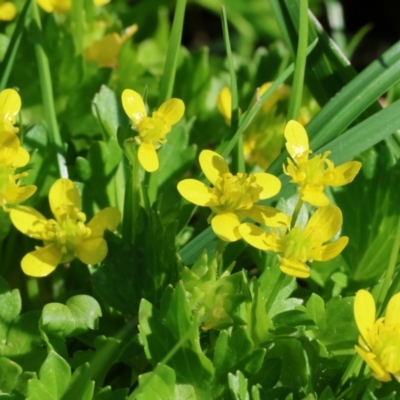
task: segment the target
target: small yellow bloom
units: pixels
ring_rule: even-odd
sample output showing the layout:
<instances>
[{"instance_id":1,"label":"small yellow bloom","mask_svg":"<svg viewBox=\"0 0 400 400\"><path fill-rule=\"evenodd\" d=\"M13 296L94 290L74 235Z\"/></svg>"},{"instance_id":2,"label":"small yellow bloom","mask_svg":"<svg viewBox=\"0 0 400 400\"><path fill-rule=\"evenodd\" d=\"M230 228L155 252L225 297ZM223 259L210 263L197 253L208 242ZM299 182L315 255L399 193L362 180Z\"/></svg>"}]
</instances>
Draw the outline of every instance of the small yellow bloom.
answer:
<instances>
[{"instance_id":1,"label":"small yellow bloom","mask_svg":"<svg viewBox=\"0 0 400 400\"><path fill-rule=\"evenodd\" d=\"M64 14L68 13L72 5L71 0L36 0L36 1L40 7L44 10L49 13L54 12ZM110 2L110 0L93 0L94 4L98 6L104 5Z\"/></svg>"},{"instance_id":2,"label":"small yellow bloom","mask_svg":"<svg viewBox=\"0 0 400 400\"><path fill-rule=\"evenodd\" d=\"M115 68L117 64L117 58L122 46L128 39L134 35L138 29L137 23L125 29L122 37L117 33L112 33L107 35L103 38L95 42L87 48L85 52L85 56L88 61L96 61L99 67Z\"/></svg>"},{"instance_id":3,"label":"small yellow bloom","mask_svg":"<svg viewBox=\"0 0 400 400\"><path fill-rule=\"evenodd\" d=\"M385 317L375 320L376 316L376 309L374 300L371 294L365 290L359 290L355 295L354 311L355 321L360 332L359 343L360 346L355 346L356 351L363 359L371 369L373 377L380 381L387 382L391 380L391 374L400 382L400 293L398 293L391 298L386 309Z\"/></svg>"},{"instance_id":4,"label":"small yellow bloom","mask_svg":"<svg viewBox=\"0 0 400 400\"><path fill-rule=\"evenodd\" d=\"M291 276L302 278L308 278L310 269L306 262L315 260L320 261L325 261L335 258L344 248L348 242L348 238L344 236L332 243L324 244L332 239L339 231L342 225L342 215L341 210L337 207L332 205L328 205L317 210L310 218L304 229L297 226L287 231L284 229L278 229L267 232L254 224L248 223L241 224L239 228L240 233L245 241L256 248L267 251L272 251L277 253L279 258L281 271Z\"/></svg>"},{"instance_id":5,"label":"small yellow bloom","mask_svg":"<svg viewBox=\"0 0 400 400\"><path fill-rule=\"evenodd\" d=\"M15 5L12 3L4 0L0 0L0 20L3 21L10 21L15 18L17 11Z\"/></svg>"},{"instance_id":6,"label":"small yellow bloom","mask_svg":"<svg viewBox=\"0 0 400 400\"><path fill-rule=\"evenodd\" d=\"M5 89L0 92L0 131L7 131L15 133L18 133L19 129L14 126L16 122L16 116L21 108L21 99L17 91L13 89Z\"/></svg>"},{"instance_id":7,"label":"small yellow bloom","mask_svg":"<svg viewBox=\"0 0 400 400\"><path fill-rule=\"evenodd\" d=\"M160 106L158 110L153 112L151 117L147 116L146 108L142 98L138 93L129 89L125 89L122 94L122 104L126 113L133 123L132 127L140 134L134 138L139 147L138 158L140 163L147 172L155 172L159 167L159 162L156 150L162 146L166 141L165 137L171 130L171 126L177 123L184 115L185 106L182 100L175 98L170 99L166 101Z\"/></svg>"},{"instance_id":8,"label":"small yellow bloom","mask_svg":"<svg viewBox=\"0 0 400 400\"><path fill-rule=\"evenodd\" d=\"M272 197L278 193L281 187L281 183L278 178L270 174L264 173L247 174L243 173L232 175L226 162L219 154L209 150L203 150L200 154L199 161L204 174L214 187L211 188L198 180L186 179L178 183L178 191L185 199L197 205L210 207L213 212L211 222L212 229L218 237L225 241L238 241L241 237L238 228L242 220L249 218L262 224L276 227L287 223L288 219L283 213L271 207L256 205L258 201Z\"/></svg>"},{"instance_id":9,"label":"small yellow bloom","mask_svg":"<svg viewBox=\"0 0 400 400\"><path fill-rule=\"evenodd\" d=\"M86 264L97 264L105 258L108 250L106 241L103 239L104 229L114 231L119 224L121 219L120 211L114 207L105 208L93 217L91 221L85 226L86 215L80 211L81 201L79 193L72 180L62 178L57 180L52 186L49 193L49 201L51 210L55 218L47 220L43 215L31 207L21 206L12 209L10 214L11 220L15 227L23 233L34 239L43 240L45 247L36 247L36 250L29 253L22 259L21 265L25 274L36 277L46 276L52 272L58 264L70 262L76 257Z\"/></svg>"},{"instance_id":10,"label":"small yellow bloom","mask_svg":"<svg viewBox=\"0 0 400 400\"><path fill-rule=\"evenodd\" d=\"M291 120L286 124L284 135L287 141L286 147L293 161L288 158L288 165L283 167L285 174L292 178L291 182L298 184L298 190L303 200L315 206L324 206L329 204L329 200L324 191L325 186L342 186L351 183L361 168L361 163L357 161L353 161L347 162L337 167L328 158L330 151L326 151L323 155L317 155L310 159L309 156L312 152L309 148L308 136L303 126L298 122Z\"/></svg>"},{"instance_id":11,"label":"small yellow bloom","mask_svg":"<svg viewBox=\"0 0 400 400\"><path fill-rule=\"evenodd\" d=\"M283 113L278 113L279 104L289 98L290 92L290 88L286 85L280 85L270 98L264 103L261 109L252 122L243 134L243 148L246 161L250 164L258 164L262 169L267 169L274 159L280 154L283 143L283 137L282 132L285 121L285 117ZM231 125L231 118L232 96L229 87L223 87L220 92L217 99L217 105L219 110L223 116L227 125ZM273 82L269 82L262 85L258 92L258 96L262 96L269 88Z\"/></svg>"}]
</instances>

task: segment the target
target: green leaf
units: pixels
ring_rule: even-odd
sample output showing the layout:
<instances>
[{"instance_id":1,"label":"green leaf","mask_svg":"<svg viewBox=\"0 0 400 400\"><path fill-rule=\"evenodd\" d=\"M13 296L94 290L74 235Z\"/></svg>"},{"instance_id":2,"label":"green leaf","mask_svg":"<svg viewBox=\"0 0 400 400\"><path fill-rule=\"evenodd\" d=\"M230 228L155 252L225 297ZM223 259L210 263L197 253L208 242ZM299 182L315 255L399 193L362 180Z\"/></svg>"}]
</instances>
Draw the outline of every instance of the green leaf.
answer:
<instances>
[{"instance_id":1,"label":"green leaf","mask_svg":"<svg viewBox=\"0 0 400 400\"><path fill-rule=\"evenodd\" d=\"M86 363L74 370L70 383L65 393L60 400L77 400L75 399L84 400L92 400L94 391L94 381L91 380L91 370L89 364Z\"/></svg>"},{"instance_id":2,"label":"green leaf","mask_svg":"<svg viewBox=\"0 0 400 400\"><path fill-rule=\"evenodd\" d=\"M9 213L6 213L1 207L0 212L0 242L4 240L7 236L10 230L12 224L9 216Z\"/></svg>"},{"instance_id":3,"label":"green leaf","mask_svg":"<svg viewBox=\"0 0 400 400\"><path fill-rule=\"evenodd\" d=\"M134 393L138 393L134 397L130 396L128 400L132 399L143 400L175 400L176 398L175 394L176 386L176 378L174 370L166 365L160 363L156 367L154 371L144 374L139 377L139 389Z\"/></svg>"},{"instance_id":4,"label":"green leaf","mask_svg":"<svg viewBox=\"0 0 400 400\"><path fill-rule=\"evenodd\" d=\"M0 393L10 393L14 388L16 384L17 379L23 371L21 367L16 363L5 357L0 357Z\"/></svg>"},{"instance_id":5,"label":"green leaf","mask_svg":"<svg viewBox=\"0 0 400 400\"><path fill-rule=\"evenodd\" d=\"M108 241L108 253L102 267L95 269L92 276L95 290L106 303L125 314L136 315L142 297L158 303L167 285L176 283L179 275L181 266L177 259L175 247L176 224L172 223L163 229L158 212L151 208L149 216L141 209L136 226L137 232L134 245L129 245L114 235L106 232L105 236Z\"/></svg>"},{"instance_id":6,"label":"green leaf","mask_svg":"<svg viewBox=\"0 0 400 400\"><path fill-rule=\"evenodd\" d=\"M106 386L96 393L96 394L93 399L94 400L126 400L129 392L129 389L119 389L112 391L112 389L110 386Z\"/></svg>"},{"instance_id":7,"label":"green leaf","mask_svg":"<svg viewBox=\"0 0 400 400\"><path fill-rule=\"evenodd\" d=\"M336 353L353 354L354 350L354 345L357 341L359 333L354 320L353 308L354 298L350 297L343 298L339 297L334 297L327 302L324 319L320 317L320 321L318 324L318 329L316 332L316 336L327 348L332 353Z\"/></svg>"},{"instance_id":8,"label":"green leaf","mask_svg":"<svg viewBox=\"0 0 400 400\"><path fill-rule=\"evenodd\" d=\"M33 379L28 382L28 400L57 400L61 399L69 383L71 376L70 368L67 362L56 353L54 351L50 351L46 359L40 369L39 375L39 379Z\"/></svg>"},{"instance_id":9,"label":"green leaf","mask_svg":"<svg viewBox=\"0 0 400 400\"><path fill-rule=\"evenodd\" d=\"M178 381L182 384L193 385L197 398L211 398L212 389L211 382L214 373L214 369L211 362L203 353L199 343L199 335L197 323L193 320L182 284L178 284L175 289L167 288L161 302L160 312L146 300L142 300L139 312L139 328L146 355L152 365L156 366L159 362L164 362L174 369Z\"/></svg>"},{"instance_id":10,"label":"green leaf","mask_svg":"<svg viewBox=\"0 0 400 400\"><path fill-rule=\"evenodd\" d=\"M99 92L95 96L92 103L92 111L95 116L98 120L103 130L106 134L106 138L116 137L118 126L123 126L126 119L125 115L122 114L121 110L120 101L117 97L114 92L105 85L102 85Z\"/></svg>"},{"instance_id":11,"label":"green leaf","mask_svg":"<svg viewBox=\"0 0 400 400\"><path fill-rule=\"evenodd\" d=\"M100 307L97 301L92 297L85 295L78 295L67 300L66 305L58 303L47 303L43 309L41 320L41 329L48 334L55 335L62 338L79 335L86 332L90 329L98 329L98 318L102 315Z\"/></svg>"},{"instance_id":12,"label":"green leaf","mask_svg":"<svg viewBox=\"0 0 400 400\"><path fill-rule=\"evenodd\" d=\"M21 300L19 292L17 289L10 291L7 282L0 276L0 355L9 358L13 361L17 362L24 370L37 371L46 356L46 352L42 345L43 343L38 327L38 323L40 316L40 311L35 311L29 312L19 315L21 308Z\"/></svg>"},{"instance_id":13,"label":"green leaf","mask_svg":"<svg viewBox=\"0 0 400 400\"><path fill-rule=\"evenodd\" d=\"M319 326L321 324L325 314L325 305L324 301L321 297L314 293L312 293L306 304L306 307L308 315L312 318L315 323L315 324Z\"/></svg>"},{"instance_id":14,"label":"green leaf","mask_svg":"<svg viewBox=\"0 0 400 400\"><path fill-rule=\"evenodd\" d=\"M228 384L230 391L232 395L235 400L250 400L250 396L248 392L247 391L248 381L245 377L241 371L237 371L235 376L229 372L228 377Z\"/></svg>"}]
</instances>

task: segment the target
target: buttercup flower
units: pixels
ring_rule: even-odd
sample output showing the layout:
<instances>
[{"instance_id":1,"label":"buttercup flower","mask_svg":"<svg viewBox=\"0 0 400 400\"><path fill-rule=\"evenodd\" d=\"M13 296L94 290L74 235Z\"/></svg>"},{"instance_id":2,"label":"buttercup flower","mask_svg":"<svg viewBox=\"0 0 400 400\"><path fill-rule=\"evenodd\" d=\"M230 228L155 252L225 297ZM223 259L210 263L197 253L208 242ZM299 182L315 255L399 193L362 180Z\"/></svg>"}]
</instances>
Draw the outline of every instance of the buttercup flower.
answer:
<instances>
[{"instance_id":1,"label":"buttercup flower","mask_svg":"<svg viewBox=\"0 0 400 400\"><path fill-rule=\"evenodd\" d=\"M89 223L85 226L86 215L80 211L81 201L79 193L72 180L62 178L57 180L52 186L49 193L49 201L51 210L55 218L47 220L41 213L30 207L20 206L12 209L10 214L11 220L15 227L23 233L34 239L44 240L44 247L38 247L23 258L21 262L21 266L25 274L36 277L46 276L52 272L58 264L70 262L76 257L86 264L97 264L105 258L108 250L106 242L103 238L104 229L115 230L121 219L120 211L114 207L105 208L93 217Z\"/></svg>"},{"instance_id":2,"label":"buttercup flower","mask_svg":"<svg viewBox=\"0 0 400 400\"><path fill-rule=\"evenodd\" d=\"M267 251L272 251L278 254L281 271L291 276L302 278L306 278L310 276L309 267L305 262L314 260L321 261L325 261L335 258L344 248L348 242L348 238L344 236L331 243L324 244L332 239L339 231L342 225L342 215L341 210L337 207L332 205L328 205L317 210L310 218L304 229L298 226L288 230L283 228L271 230L271 232L267 232L263 229L251 223L240 224L239 231L245 241L256 248Z\"/></svg>"},{"instance_id":3,"label":"buttercup flower","mask_svg":"<svg viewBox=\"0 0 400 400\"><path fill-rule=\"evenodd\" d=\"M243 173L232 175L226 162L219 154L209 150L203 150L199 157L200 166L207 178L213 186L212 188L197 180L191 179L186 179L178 183L178 191L185 199L197 205L210 207L212 211L211 222L212 229L218 237L225 241L238 241L241 237L238 228L243 219L250 218L262 224L275 227L280 226L287 223L288 219L286 215L271 207L256 205L258 201L272 197L278 193L281 187L281 183L278 178L270 174L264 173L247 174Z\"/></svg>"},{"instance_id":4,"label":"buttercup flower","mask_svg":"<svg viewBox=\"0 0 400 400\"><path fill-rule=\"evenodd\" d=\"M107 35L103 38L93 43L87 48L85 52L85 56L88 61L96 61L99 67L105 67L112 68L116 66L117 58L123 44L125 42L138 30L138 26L135 24L125 29L125 31L122 37L117 33L112 33Z\"/></svg>"},{"instance_id":5,"label":"buttercup flower","mask_svg":"<svg viewBox=\"0 0 400 400\"><path fill-rule=\"evenodd\" d=\"M354 311L355 321L360 332L359 343L360 346L355 346L356 351L363 359L371 369L373 377L380 381L386 382L391 380L393 375L396 380L400 382L400 293L398 293L391 298L386 309L385 317L375 320L376 316L376 309L374 299L370 293L365 290L359 290L355 295Z\"/></svg>"},{"instance_id":6,"label":"buttercup flower","mask_svg":"<svg viewBox=\"0 0 400 400\"><path fill-rule=\"evenodd\" d=\"M146 108L142 98L138 93L129 89L125 89L122 94L122 102L124 110L133 123L132 127L140 134L134 138L139 147L138 158L140 163L147 172L155 172L159 167L159 162L156 150L162 146L166 141L165 136L171 131L171 127L175 124L183 117L185 106L182 100L175 98L170 99L166 101L160 106L158 110L153 112L151 117L147 116Z\"/></svg>"},{"instance_id":7,"label":"buttercup flower","mask_svg":"<svg viewBox=\"0 0 400 400\"><path fill-rule=\"evenodd\" d=\"M17 11L15 5L12 3L4 0L0 0L0 20L3 21L10 21L15 18Z\"/></svg>"},{"instance_id":8,"label":"buttercup flower","mask_svg":"<svg viewBox=\"0 0 400 400\"><path fill-rule=\"evenodd\" d=\"M357 161L353 161L347 162L337 167L328 158L330 151L326 151L321 155L317 155L310 159L309 156L312 152L309 148L308 136L303 126L297 122L292 120L287 123L285 128L284 135L287 141L286 147L293 161L288 158L288 165L283 167L285 174L292 178L291 182L298 184L298 190L303 200L315 206L324 206L329 204L329 200L324 191L325 185L334 186L342 186L351 183L361 168L361 163Z\"/></svg>"},{"instance_id":9,"label":"buttercup flower","mask_svg":"<svg viewBox=\"0 0 400 400\"><path fill-rule=\"evenodd\" d=\"M64 14L68 13L72 5L71 0L36 0L36 1L40 7L44 10L49 13L54 12ZM98 6L104 5L110 2L110 0L93 0L94 4Z\"/></svg>"}]
</instances>

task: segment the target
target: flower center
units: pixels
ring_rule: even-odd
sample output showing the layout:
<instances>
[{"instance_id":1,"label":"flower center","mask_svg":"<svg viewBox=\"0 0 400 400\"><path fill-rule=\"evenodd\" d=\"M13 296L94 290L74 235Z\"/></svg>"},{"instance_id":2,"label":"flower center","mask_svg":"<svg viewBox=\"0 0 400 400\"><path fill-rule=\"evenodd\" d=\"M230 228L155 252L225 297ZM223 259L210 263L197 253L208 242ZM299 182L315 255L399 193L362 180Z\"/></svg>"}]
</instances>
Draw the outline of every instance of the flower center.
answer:
<instances>
[{"instance_id":1,"label":"flower center","mask_svg":"<svg viewBox=\"0 0 400 400\"><path fill-rule=\"evenodd\" d=\"M392 325L386 325L383 318L375 322L375 324L370 333L373 335L376 342L373 342L373 349L371 349L377 357L382 365L389 373L396 374L400 373L400 324Z\"/></svg>"},{"instance_id":2,"label":"flower center","mask_svg":"<svg viewBox=\"0 0 400 400\"><path fill-rule=\"evenodd\" d=\"M280 243L284 250L283 257L288 258L295 258L303 262L307 261L309 257L308 256L312 248L312 241L310 235L306 235L299 227L294 227L282 238Z\"/></svg>"},{"instance_id":3,"label":"flower center","mask_svg":"<svg viewBox=\"0 0 400 400\"><path fill-rule=\"evenodd\" d=\"M244 173L239 173L236 175L232 175L229 171L217 179L214 186L213 191L218 198L221 206L215 207L215 212L218 212L230 210L247 210L252 208L253 204L259 200L259 196L263 189L256 183L256 177L251 175L249 176Z\"/></svg>"},{"instance_id":4,"label":"flower center","mask_svg":"<svg viewBox=\"0 0 400 400\"><path fill-rule=\"evenodd\" d=\"M86 219L86 215L75 208L63 215L60 222L53 219L44 222L45 226L41 236L46 244L55 242L63 254L62 263L70 262L74 257L75 247L81 243L85 239L91 236L91 232L90 228L87 228L84 223Z\"/></svg>"},{"instance_id":5,"label":"flower center","mask_svg":"<svg viewBox=\"0 0 400 400\"><path fill-rule=\"evenodd\" d=\"M161 118L157 116L156 112L154 112L152 117L144 117L138 126L138 130L140 135L135 138L139 144L143 143L151 143L154 147L158 148L167 141L164 138L167 133L170 132L170 127L168 127Z\"/></svg>"}]
</instances>

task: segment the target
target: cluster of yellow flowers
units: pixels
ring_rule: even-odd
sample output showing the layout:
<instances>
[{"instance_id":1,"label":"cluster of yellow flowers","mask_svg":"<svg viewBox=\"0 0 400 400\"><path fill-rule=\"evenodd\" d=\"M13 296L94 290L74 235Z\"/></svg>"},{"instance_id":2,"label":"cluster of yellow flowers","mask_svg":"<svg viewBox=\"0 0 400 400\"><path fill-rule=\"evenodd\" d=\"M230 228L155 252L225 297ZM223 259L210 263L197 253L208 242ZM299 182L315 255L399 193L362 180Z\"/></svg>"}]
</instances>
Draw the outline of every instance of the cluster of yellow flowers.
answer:
<instances>
[{"instance_id":1,"label":"cluster of yellow flowers","mask_svg":"<svg viewBox=\"0 0 400 400\"><path fill-rule=\"evenodd\" d=\"M201 168L213 187L193 179L186 179L178 183L178 190L185 199L197 205L210 207L212 211L211 226L216 235L221 239L227 241L235 241L242 238L251 245L262 250L276 252L278 256L282 272L295 277L306 278L310 275L310 267L305 263L314 260L325 261L336 257L344 248L348 241L348 237L342 237L331 243L327 243L340 231L342 224L342 213L338 207L331 205L324 191L325 186L342 186L352 181L361 167L361 162L352 161L335 168L332 162L327 159L329 152L308 159L310 152L307 133L301 124L296 121L289 121L285 129L286 147L292 159L288 159L288 166L284 168L285 173L292 178L292 182L297 184L301 200L319 208L311 217L305 227L299 225L288 216L272 207L257 205L258 201L273 197L280 191L281 184L278 178L267 173L243 174L232 175L225 160L218 154L209 150L202 151L199 158ZM261 225L261 227L245 220L250 219Z\"/></svg>"},{"instance_id":2,"label":"cluster of yellow flowers","mask_svg":"<svg viewBox=\"0 0 400 400\"><path fill-rule=\"evenodd\" d=\"M86 264L96 264L103 260L107 253L107 245L103 237L104 229L115 230L121 219L120 211L113 206L100 211L85 227L86 215L80 211L80 195L74 183L68 179L59 179L52 185L49 195L50 207L56 219L47 220L41 213L31 207L18 205L36 193L36 186L32 185L21 186L20 179L27 176L28 172L17 172L27 165L30 159L29 153L22 147L17 136L18 130L15 126L17 115L21 107L21 99L18 93L12 89L5 89L0 94L0 200L3 210L10 213L10 217L15 227L23 233L35 239L43 240L45 247L37 247L35 251L29 253L22 259L21 264L23 270L27 275L39 277L45 276L52 272L58 264L70 262L76 257Z\"/></svg>"}]
</instances>

